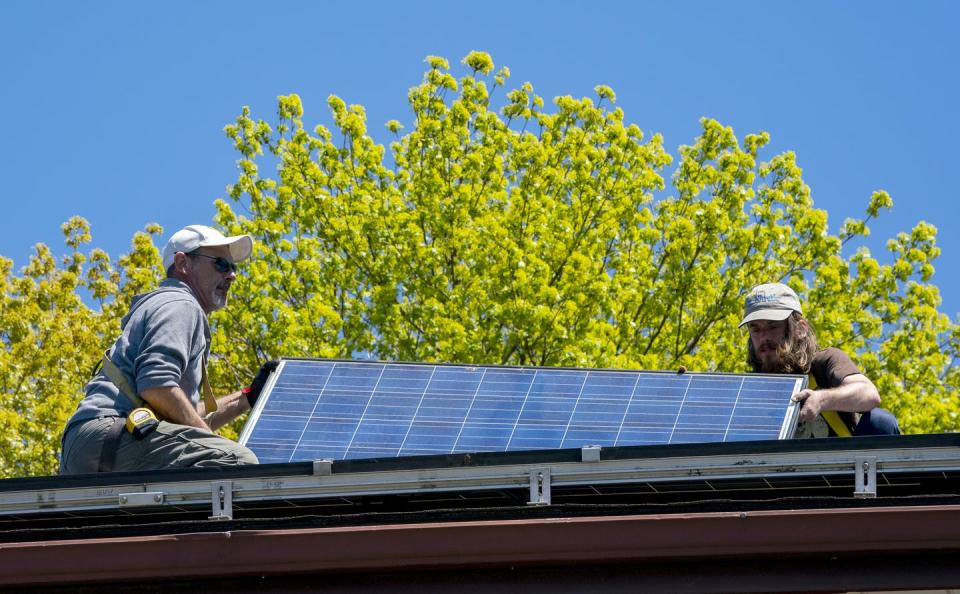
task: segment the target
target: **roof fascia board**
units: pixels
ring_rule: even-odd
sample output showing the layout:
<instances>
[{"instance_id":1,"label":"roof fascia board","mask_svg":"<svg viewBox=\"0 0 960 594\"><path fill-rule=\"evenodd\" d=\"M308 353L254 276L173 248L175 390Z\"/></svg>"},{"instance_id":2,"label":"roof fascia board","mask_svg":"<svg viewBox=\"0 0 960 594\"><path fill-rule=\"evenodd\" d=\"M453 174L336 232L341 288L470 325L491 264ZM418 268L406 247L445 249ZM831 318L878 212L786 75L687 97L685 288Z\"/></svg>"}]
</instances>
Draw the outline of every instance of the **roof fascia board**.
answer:
<instances>
[{"instance_id":1,"label":"roof fascia board","mask_svg":"<svg viewBox=\"0 0 960 594\"><path fill-rule=\"evenodd\" d=\"M520 520L257 531L240 531L99 539L0 544L0 585L71 584L126 581L321 572L420 570L478 566L549 564L569 565L631 561L739 559L785 555L827 555L845 553L904 553L960 551L960 505L881 508L767 511ZM844 584L845 589L857 589L856 584Z\"/></svg>"}]
</instances>

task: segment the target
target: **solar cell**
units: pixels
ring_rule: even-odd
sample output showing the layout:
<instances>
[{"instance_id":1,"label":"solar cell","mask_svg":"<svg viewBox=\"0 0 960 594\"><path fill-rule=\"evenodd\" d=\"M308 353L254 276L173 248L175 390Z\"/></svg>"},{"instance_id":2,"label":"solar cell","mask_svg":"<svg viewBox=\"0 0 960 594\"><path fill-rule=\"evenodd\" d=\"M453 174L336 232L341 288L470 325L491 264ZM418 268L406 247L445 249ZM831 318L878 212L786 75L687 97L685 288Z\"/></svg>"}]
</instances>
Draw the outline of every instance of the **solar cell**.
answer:
<instances>
[{"instance_id":1,"label":"solar cell","mask_svg":"<svg viewBox=\"0 0 960 594\"><path fill-rule=\"evenodd\" d=\"M778 439L792 437L795 421L790 396L805 385L806 377L782 375L683 373L618 370L487 366L304 359L285 359L272 376L240 436L240 442L251 448L263 463L330 459L346 459L456 453L575 448L587 445L614 446Z\"/></svg>"}]
</instances>

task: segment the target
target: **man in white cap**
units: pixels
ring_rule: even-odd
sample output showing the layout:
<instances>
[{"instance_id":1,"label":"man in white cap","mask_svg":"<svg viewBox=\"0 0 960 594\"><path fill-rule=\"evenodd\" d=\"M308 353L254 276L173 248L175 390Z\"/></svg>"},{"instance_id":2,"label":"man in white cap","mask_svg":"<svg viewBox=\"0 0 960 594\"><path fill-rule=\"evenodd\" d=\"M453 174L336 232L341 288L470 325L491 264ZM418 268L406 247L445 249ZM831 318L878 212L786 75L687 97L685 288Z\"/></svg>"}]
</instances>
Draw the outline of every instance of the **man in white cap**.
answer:
<instances>
[{"instance_id":1,"label":"man in white cap","mask_svg":"<svg viewBox=\"0 0 960 594\"><path fill-rule=\"evenodd\" d=\"M143 470L180 467L255 464L258 460L251 450L216 434L212 432L251 408L276 363L265 364L249 387L214 400L206 376L206 364L211 343L207 315L227 305L229 289L236 278L236 263L251 256L254 240L248 235L226 237L208 226L190 225L173 234L162 251L167 277L156 290L136 296L122 322L121 335L105 354L100 371L86 384L84 397L63 431L61 459L61 474Z\"/></svg>"},{"instance_id":2,"label":"man in white cap","mask_svg":"<svg viewBox=\"0 0 960 594\"><path fill-rule=\"evenodd\" d=\"M879 408L880 396L872 381L861 373L849 357L841 350L834 348L819 349L813 328L803 316L799 298L791 288L781 283L769 283L756 286L746 295L744 315L739 327L747 326L749 332L748 347L748 362L755 372L800 374L809 376L808 387L793 396L793 400L801 404L797 437L849 436L895 434L900 433L896 418L887 411Z\"/></svg>"}]
</instances>

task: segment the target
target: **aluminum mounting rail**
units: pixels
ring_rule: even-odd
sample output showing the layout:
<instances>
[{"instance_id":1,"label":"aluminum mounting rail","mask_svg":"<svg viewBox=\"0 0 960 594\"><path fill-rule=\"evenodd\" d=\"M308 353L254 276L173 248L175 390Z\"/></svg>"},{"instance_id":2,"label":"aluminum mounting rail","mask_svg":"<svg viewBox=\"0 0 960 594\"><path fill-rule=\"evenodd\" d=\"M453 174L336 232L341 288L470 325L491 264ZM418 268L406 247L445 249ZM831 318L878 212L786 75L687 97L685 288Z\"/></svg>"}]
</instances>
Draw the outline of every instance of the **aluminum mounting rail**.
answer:
<instances>
[{"instance_id":1,"label":"aluminum mounting rail","mask_svg":"<svg viewBox=\"0 0 960 594\"><path fill-rule=\"evenodd\" d=\"M846 477L854 479L856 496L870 497L876 495L876 475L892 476L898 473L927 473L960 472L960 447L923 447L818 451L620 459L604 460L599 447L584 447L580 462L555 462L423 468L337 473L330 461L316 461L310 474L229 478L221 473L214 479L167 480L111 483L107 474L97 486L47 488L0 492L0 516L124 509L149 507L179 509L209 507L212 519L232 519L234 504L264 501L345 498L393 494L413 494L530 488L530 504L549 505L551 488L591 485L618 485L749 479L753 478Z\"/></svg>"}]
</instances>

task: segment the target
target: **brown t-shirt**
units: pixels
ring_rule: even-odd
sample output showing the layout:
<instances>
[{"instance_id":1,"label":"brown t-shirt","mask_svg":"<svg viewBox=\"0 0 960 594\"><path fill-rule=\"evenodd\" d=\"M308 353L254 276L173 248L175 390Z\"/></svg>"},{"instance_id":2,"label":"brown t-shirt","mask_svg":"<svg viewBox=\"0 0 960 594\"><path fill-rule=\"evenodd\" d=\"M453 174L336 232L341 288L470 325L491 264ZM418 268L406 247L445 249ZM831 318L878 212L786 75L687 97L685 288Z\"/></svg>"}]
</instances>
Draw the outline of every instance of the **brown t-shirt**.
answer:
<instances>
[{"instance_id":1,"label":"brown t-shirt","mask_svg":"<svg viewBox=\"0 0 960 594\"><path fill-rule=\"evenodd\" d=\"M811 362L810 373L815 378L818 389L827 389L839 386L845 378L851 375L861 373L851 359L840 349L831 347L816 352Z\"/></svg>"},{"instance_id":2,"label":"brown t-shirt","mask_svg":"<svg viewBox=\"0 0 960 594\"><path fill-rule=\"evenodd\" d=\"M816 352L813 357L809 374L816 385L811 387L818 389L827 389L839 386L846 377L861 373L851 359L840 349L830 347ZM795 432L796 437L823 437L834 434L824 419L819 416L812 421L800 424ZM839 416L852 432L859 420L859 415L855 413L836 411Z\"/></svg>"}]
</instances>

